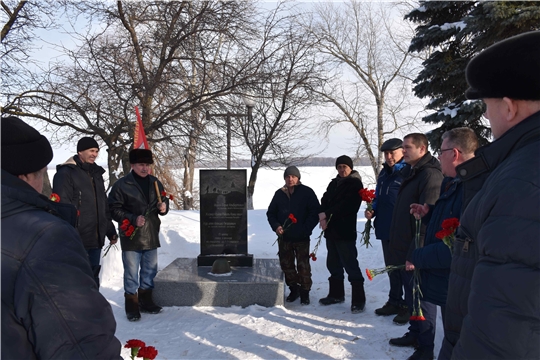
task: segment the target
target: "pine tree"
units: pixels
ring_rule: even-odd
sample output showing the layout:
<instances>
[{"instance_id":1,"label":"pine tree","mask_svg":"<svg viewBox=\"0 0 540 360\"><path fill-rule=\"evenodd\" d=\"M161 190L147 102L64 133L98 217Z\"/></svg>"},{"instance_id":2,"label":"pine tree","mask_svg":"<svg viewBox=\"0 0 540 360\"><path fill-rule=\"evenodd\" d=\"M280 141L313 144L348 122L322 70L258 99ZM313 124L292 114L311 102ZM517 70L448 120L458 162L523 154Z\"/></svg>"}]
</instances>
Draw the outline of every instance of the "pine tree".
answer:
<instances>
[{"instance_id":1,"label":"pine tree","mask_svg":"<svg viewBox=\"0 0 540 360\"><path fill-rule=\"evenodd\" d=\"M431 49L430 55L423 63L424 67L415 80L414 92L417 97L431 99L426 109L436 110L422 119L426 122L433 124L443 123L428 135L432 149L439 149L442 141L440 136L446 131L463 125L472 128L479 137L481 144L486 144L491 134L491 130L481 118L486 108L481 100L470 101L466 99L464 94L467 87L465 75L466 66L470 59L484 49L498 41L525 32L540 29L540 2L526 1L521 2L507 1L491 1L487 2L477 1L462 2L458 1L421 1L420 6L409 13L405 18L417 24L416 35L412 40L409 49L412 53Z\"/></svg>"}]
</instances>

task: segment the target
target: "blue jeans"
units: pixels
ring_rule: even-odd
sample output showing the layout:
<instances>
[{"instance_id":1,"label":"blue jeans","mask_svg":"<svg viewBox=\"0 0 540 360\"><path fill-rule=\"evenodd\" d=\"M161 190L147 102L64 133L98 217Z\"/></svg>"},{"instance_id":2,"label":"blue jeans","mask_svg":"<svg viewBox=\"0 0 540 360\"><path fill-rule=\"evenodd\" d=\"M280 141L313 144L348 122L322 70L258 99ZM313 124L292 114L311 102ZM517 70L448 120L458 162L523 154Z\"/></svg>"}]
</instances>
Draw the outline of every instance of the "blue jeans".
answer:
<instances>
[{"instance_id":1,"label":"blue jeans","mask_svg":"<svg viewBox=\"0 0 540 360\"><path fill-rule=\"evenodd\" d=\"M157 273L157 249L151 250L129 251L122 251L122 258L124 269L124 287L125 293L133 295L133 294L137 293L138 288L146 290L154 288L154 278Z\"/></svg>"},{"instance_id":2,"label":"blue jeans","mask_svg":"<svg viewBox=\"0 0 540 360\"><path fill-rule=\"evenodd\" d=\"M332 277L339 279L344 279L344 268L347 273L349 282L357 281L364 282L364 279L358 263L357 256L358 254L356 246L356 241L349 241L331 240L327 239L326 244L328 252L327 255L327 267Z\"/></svg>"}]
</instances>

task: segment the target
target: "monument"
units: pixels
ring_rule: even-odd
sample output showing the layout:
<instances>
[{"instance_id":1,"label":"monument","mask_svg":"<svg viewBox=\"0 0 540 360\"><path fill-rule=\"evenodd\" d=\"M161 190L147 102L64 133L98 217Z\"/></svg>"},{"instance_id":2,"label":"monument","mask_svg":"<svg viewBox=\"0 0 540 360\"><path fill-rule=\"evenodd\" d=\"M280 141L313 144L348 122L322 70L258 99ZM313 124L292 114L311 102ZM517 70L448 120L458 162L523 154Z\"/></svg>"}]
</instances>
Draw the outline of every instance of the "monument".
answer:
<instances>
[{"instance_id":1,"label":"monument","mask_svg":"<svg viewBox=\"0 0 540 360\"><path fill-rule=\"evenodd\" d=\"M253 256L248 254L247 235L246 169L237 170L200 170L200 216L201 252L197 259L198 266L212 266L215 260L222 258L226 258L231 266L253 266Z\"/></svg>"},{"instance_id":2,"label":"monument","mask_svg":"<svg viewBox=\"0 0 540 360\"><path fill-rule=\"evenodd\" d=\"M254 259L248 252L247 229L247 201L246 170L200 170L200 255L196 258L178 258L158 273L154 280L153 299L159 306L247 306L255 304L268 307L284 304L284 280L278 259Z\"/></svg>"}]
</instances>

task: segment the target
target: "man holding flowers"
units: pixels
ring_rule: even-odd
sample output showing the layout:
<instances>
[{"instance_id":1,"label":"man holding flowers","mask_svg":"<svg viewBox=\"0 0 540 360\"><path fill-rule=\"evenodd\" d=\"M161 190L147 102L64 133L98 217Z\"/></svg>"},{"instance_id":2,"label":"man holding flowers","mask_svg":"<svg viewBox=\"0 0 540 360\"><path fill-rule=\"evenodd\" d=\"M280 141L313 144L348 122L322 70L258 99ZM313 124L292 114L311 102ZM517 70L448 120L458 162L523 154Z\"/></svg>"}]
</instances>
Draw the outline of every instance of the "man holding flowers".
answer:
<instances>
[{"instance_id":1,"label":"man holding flowers","mask_svg":"<svg viewBox=\"0 0 540 360\"><path fill-rule=\"evenodd\" d=\"M327 305L343 303L345 299L344 280L344 269L347 273L352 287L351 313L359 313L364 311L366 299L364 288L364 279L358 263L356 243L357 235L357 214L362 201L359 192L363 187L360 174L354 169L352 160L349 156L343 155L337 158L335 164L338 174L329 184L321 200L321 211L319 215L320 226L324 232L327 249L327 268L330 273L329 282L329 291L328 296L319 300L320 304Z\"/></svg>"},{"instance_id":2,"label":"man holding flowers","mask_svg":"<svg viewBox=\"0 0 540 360\"><path fill-rule=\"evenodd\" d=\"M451 250L439 237L439 232L443 231L449 236L456 230L461 213L462 205L462 186L460 177L456 173L456 166L474 157L474 152L478 147L478 140L474 131L469 128L462 127L449 130L442 135L443 140L438 156L444 177L441 188L441 194L435 205L412 203L410 213L418 218L422 218L422 222L427 225L424 246L413 251L411 262L415 268L420 269L421 280L420 287L422 292L421 307L425 320L419 330L418 339L418 347L409 360L425 360L433 358L437 311L435 306L440 306L443 317L443 325L445 320L445 309L451 260ZM451 228L445 229L444 223L454 222Z\"/></svg>"},{"instance_id":3,"label":"man holding flowers","mask_svg":"<svg viewBox=\"0 0 540 360\"><path fill-rule=\"evenodd\" d=\"M392 219L393 211L399 189L403 180L400 170L406 165L403 159L402 139L392 138L384 142L381 147L380 151L384 153L385 162L382 169L379 174L375 192L376 196L372 204L372 211L366 210L364 214L367 220L375 218L374 223L376 239L381 240L385 265L390 266L389 239L389 231ZM393 322L399 324L404 322L399 319L406 316L408 322L408 312L406 304L403 298L403 290L400 271L390 271L388 274L390 285L388 300L382 307L375 310L376 315L386 316L395 315Z\"/></svg>"},{"instance_id":4,"label":"man holding flowers","mask_svg":"<svg viewBox=\"0 0 540 360\"><path fill-rule=\"evenodd\" d=\"M125 310L128 321L136 321L140 319L140 312L155 314L160 312L162 308L153 303L152 292L154 285L153 280L157 273L157 249L160 245L159 238L160 221L158 215L166 215L169 208L169 201L167 197L163 197L163 186L157 178L149 174L150 166L153 162L152 151L145 149L132 149L129 154L132 171L114 184L109 195L109 205L113 219L119 223L122 252L122 259L124 267Z\"/></svg>"},{"instance_id":5,"label":"man holding flowers","mask_svg":"<svg viewBox=\"0 0 540 360\"><path fill-rule=\"evenodd\" d=\"M423 245L426 225L422 225L417 229L415 218L410 213L410 204L414 203L429 204L434 204L439 196L441 184L443 177L438 160L428 151L428 141L426 135L419 133L412 133L405 136L403 142L403 151L404 161L408 164L401 170L403 181L399 191L393 211L389 237L390 241L390 256L389 263L396 266L406 264L405 270L398 270L401 276L405 297L409 311L413 310L413 277L414 265L410 262L412 258L412 253L416 246L416 237L418 233L418 247ZM397 346L416 346L417 342L419 321L414 321L409 328L409 330L403 337L390 339L390 344Z\"/></svg>"},{"instance_id":6,"label":"man holding flowers","mask_svg":"<svg viewBox=\"0 0 540 360\"><path fill-rule=\"evenodd\" d=\"M301 172L294 166L290 166L285 169L284 175L285 185L276 191L267 211L267 219L272 229L278 236L279 257L281 268L285 275L285 281L290 289L290 293L286 299L287 302L294 302L299 296L302 306L310 303L309 294L312 284L312 278L309 252L311 232L318 222L319 202L313 190L300 182Z\"/></svg>"}]
</instances>

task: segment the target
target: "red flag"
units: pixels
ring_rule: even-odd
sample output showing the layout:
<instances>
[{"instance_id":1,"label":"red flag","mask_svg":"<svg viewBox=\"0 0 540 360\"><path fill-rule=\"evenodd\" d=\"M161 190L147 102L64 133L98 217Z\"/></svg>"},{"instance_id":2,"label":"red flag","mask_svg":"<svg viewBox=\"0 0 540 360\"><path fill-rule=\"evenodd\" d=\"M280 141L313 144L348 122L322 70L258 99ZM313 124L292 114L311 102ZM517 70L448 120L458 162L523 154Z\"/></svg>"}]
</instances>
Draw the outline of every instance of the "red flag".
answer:
<instances>
[{"instance_id":1,"label":"red flag","mask_svg":"<svg viewBox=\"0 0 540 360\"><path fill-rule=\"evenodd\" d=\"M137 121L135 126L134 137L134 149L149 149L141 117L137 106L135 106L136 115L137 117Z\"/></svg>"}]
</instances>

